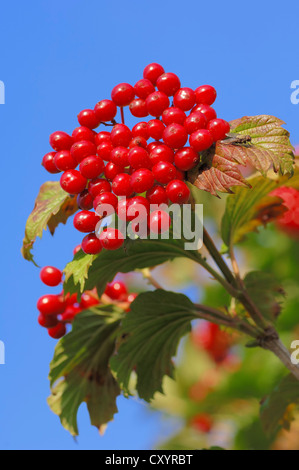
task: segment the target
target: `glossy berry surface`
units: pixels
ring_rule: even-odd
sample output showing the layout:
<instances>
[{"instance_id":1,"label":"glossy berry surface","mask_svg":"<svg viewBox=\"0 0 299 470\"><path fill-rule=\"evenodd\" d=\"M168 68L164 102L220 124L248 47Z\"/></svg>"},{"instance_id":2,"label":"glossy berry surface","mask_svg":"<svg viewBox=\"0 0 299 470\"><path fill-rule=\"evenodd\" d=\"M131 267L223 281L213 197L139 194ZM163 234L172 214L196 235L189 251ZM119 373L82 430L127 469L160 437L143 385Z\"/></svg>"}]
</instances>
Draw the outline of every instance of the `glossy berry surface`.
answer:
<instances>
[{"instance_id":1,"label":"glossy berry surface","mask_svg":"<svg viewBox=\"0 0 299 470\"><path fill-rule=\"evenodd\" d=\"M152 63L148 65L144 68L143 75L144 78L149 80L153 85L156 85L157 81L157 79L164 73L164 69L160 64L154 63Z\"/></svg>"},{"instance_id":2,"label":"glossy berry surface","mask_svg":"<svg viewBox=\"0 0 299 470\"><path fill-rule=\"evenodd\" d=\"M82 249L86 254L93 255L100 253L102 249L102 245L98 237L93 233L92 233L85 236L82 241Z\"/></svg>"},{"instance_id":3,"label":"glossy berry surface","mask_svg":"<svg viewBox=\"0 0 299 470\"><path fill-rule=\"evenodd\" d=\"M106 99L98 102L95 106L94 110L99 122L103 122L112 121L115 117L117 113L117 107L115 103L111 100Z\"/></svg>"},{"instance_id":4,"label":"glossy berry surface","mask_svg":"<svg viewBox=\"0 0 299 470\"><path fill-rule=\"evenodd\" d=\"M123 244L124 242L124 238L121 232L117 229L112 228L108 228L102 232L99 238L101 243L102 247L108 250L116 250L120 248Z\"/></svg>"},{"instance_id":5,"label":"glossy berry surface","mask_svg":"<svg viewBox=\"0 0 299 470\"><path fill-rule=\"evenodd\" d=\"M180 88L176 93L174 96L174 105L184 111L188 111L192 109L195 104L196 100L196 96L194 91L190 88L184 87L186 88Z\"/></svg>"},{"instance_id":6,"label":"glossy berry surface","mask_svg":"<svg viewBox=\"0 0 299 470\"><path fill-rule=\"evenodd\" d=\"M223 140L230 131L230 126L228 122L222 119L214 119L208 122L207 128L211 133L213 137L214 141Z\"/></svg>"},{"instance_id":7,"label":"glossy berry surface","mask_svg":"<svg viewBox=\"0 0 299 470\"><path fill-rule=\"evenodd\" d=\"M64 172L62 176L61 177L60 182L62 189L68 193L73 195L81 193L86 187L87 183L87 179L86 178L82 176L80 172L76 170L69 170L65 172Z\"/></svg>"},{"instance_id":8,"label":"glossy berry surface","mask_svg":"<svg viewBox=\"0 0 299 470\"><path fill-rule=\"evenodd\" d=\"M128 295L128 291L126 286L123 282L119 281L115 281L111 283L108 283L105 290L105 294L113 300L126 300Z\"/></svg>"},{"instance_id":9,"label":"glossy berry surface","mask_svg":"<svg viewBox=\"0 0 299 470\"><path fill-rule=\"evenodd\" d=\"M199 87L195 89L196 103L198 104L202 104L211 105L215 102L217 95L215 88L209 85L204 85Z\"/></svg>"},{"instance_id":10,"label":"glossy berry surface","mask_svg":"<svg viewBox=\"0 0 299 470\"><path fill-rule=\"evenodd\" d=\"M177 204L183 204L188 202L190 195L190 191L188 187L185 182L178 180L173 180L168 184L166 188L166 192L167 196L172 203Z\"/></svg>"},{"instance_id":11,"label":"glossy berry surface","mask_svg":"<svg viewBox=\"0 0 299 470\"><path fill-rule=\"evenodd\" d=\"M84 211L86 210L79 212L75 215L73 224L75 228L79 231L83 233L87 233L92 232L95 230L97 224L100 220L99 218L94 212L90 211Z\"/></svg>"},{"instance_id":12,"label":"glossy berry surface","mask_svg":"<svg viewBox=\"0 0 299 470\"><path fill-rule=\"evenodd\" d=\"M164 93L168 96L173 96L180 88L181 84L179 79L178 76L173 73L163 73L157 80L157 87L159 91Z\"/></svg>"},{"instance_id":13,"label":"glossy berry surface","mask_svg":"<svg viewBox=\"0 0 299 470\"><path fill-rule=\"evenodd\" d=\"M166 145L173 149L177 149L184 146L186 143L188 139L188 135L186 130L182 125L175 123L173 123L166 127L166 128L163 133L163 140Z\"/></svg>"},{"instance_id":14,"label":"glossy berry surface","mask_svg":"<svg viewBox=\"0 0 299 470\"><path fill-rule=\"evenodd\" d=\"M135 97L135 93L134 89L130 84L126 83L120 83L114 87L111 93L111 98L112 100L116 105L121 107L129 105L134 98Z\"/></svg>"},{"instance_id":15,"label":"glossy berry surface","mask_svg":"<svg viewBox=\"0 0 299 470\"><path fill-rule=\"evenodd\" d=\"M132 173L130 182L132 190L137 193L142 193L148 190L153 186L154 182L154 177L153 173L149 170L144 168L145 169L136 170L136 171Z\"/></svg>"},{"instance_id":16,"label":"glossy berry surface","mask_svg":"<svg viewBox=\"0 0 299 470\"><path fill-rule=\"evenodd\" d=\"M58 269L54 267L48 266L43 268L42 268L40 272L40 278L43 283L48 286L54 287L59 285L62 281L62 272Z\"/></svg>"},{"instance_id":17,"label":"glossy berry surface","mask_svg":"<svg viewBox=\"0 0 299 470\"><path fill-rule=\"evenodd\" d=\"M210 131L206 130L207 129L203 129L197 131L192 134L191 134L189 142L191 147L198 152L200 152L208 149L213 143L213 137Z\"/></svg>"}]
</instances>

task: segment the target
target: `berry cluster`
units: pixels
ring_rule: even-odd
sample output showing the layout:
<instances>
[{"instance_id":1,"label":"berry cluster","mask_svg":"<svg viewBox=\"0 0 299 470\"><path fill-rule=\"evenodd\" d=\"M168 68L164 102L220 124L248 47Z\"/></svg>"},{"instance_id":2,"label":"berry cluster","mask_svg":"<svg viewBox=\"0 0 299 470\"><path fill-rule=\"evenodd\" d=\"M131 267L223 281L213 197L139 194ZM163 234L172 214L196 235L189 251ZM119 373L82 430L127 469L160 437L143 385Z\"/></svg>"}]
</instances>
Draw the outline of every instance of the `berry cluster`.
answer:
<instances>
[{"instance_id":1,"label":"berry cluster","mask_svg":"<svg viewBox=\"0 0 299 470\"><path fill-rule=\"evenodd\" d=\"M119 218L133 221L140 207L144 209L149 230L158 233L169 228L171 223L169 215L165 211L157 210L151 211L150 205L187 203L191 193L185 182L185 173L195 167L200 160L200 152L209 149L216 141L224 139L230 130L230 126L226 121L217 118L216 112L211 106L216 98L216 91L212 86L204 85L193 90L187 87L181 87L180 79L173 73L166 73L161 65L153 63L144 68L143 77L133 86L127 83L122 83L114 87L111 93L111 99L104 99L97 103L94 109L85 109L78 114L79 127L74 130L71 136L64 132L54 132L50 137L50 144L54 151L46 154L43 159L43 165L51 174L63 172L60 181L61 187L71 195L77 195L80 212L75 216L74 223L76 229L87 234L82 243L82 250L88 254L97 254L104 248L113 250L118 248L124 243L124 238L118 229L105 228L98 238L94 232L101 219L93 210L104 204L112 208L111 212L116 212ZM149 120L137 122L131 129L124 124L124 109L127 105L133 117L145 119L149 116ZM94 131L99 125L111 126L111 131ZM119 107L122 123L115 121ZM125 197L125 202L118 199Z\"/></svg>"},{"instance_id":2,"label":"berry cluster","mask_svg":"<svg viewBox=\"0 0 299 470\"><path fill-rule=\"evenodd\" d=\"M96 290L84 292L79 302L76 294L64 296L63 292L57 295L47 295L43 296L38 300L37 305L39 313L38 322L42 327L47 328L49 336L55 339L59 339L65 335L67 331L67 324L72 323L74 317L84 310L102 303L116 303L121 304L126 311L129 311L130 305L136 298L138 294L128 292L127 288L123 282L117 281L107 284L104 295L99 299ZM43 283L48 286L53 287L58 286L62 281L62 273L58 268L47 266L41 270L40 277Z\"/></svg>"},{"instance_id":3,"label":"berry cluster","mask_svg":"<svg viewBox=\"0 0 299 470\"><path fill-rule=\"evenodd\" d=\"M287 208L286 212L276 221L277 226L283 231L289 235L298 238L299 236L299 191L293 188L284 186L276 189L272 191L271 195L281 198L285 207Z\"/></svg>"}]
</instances>

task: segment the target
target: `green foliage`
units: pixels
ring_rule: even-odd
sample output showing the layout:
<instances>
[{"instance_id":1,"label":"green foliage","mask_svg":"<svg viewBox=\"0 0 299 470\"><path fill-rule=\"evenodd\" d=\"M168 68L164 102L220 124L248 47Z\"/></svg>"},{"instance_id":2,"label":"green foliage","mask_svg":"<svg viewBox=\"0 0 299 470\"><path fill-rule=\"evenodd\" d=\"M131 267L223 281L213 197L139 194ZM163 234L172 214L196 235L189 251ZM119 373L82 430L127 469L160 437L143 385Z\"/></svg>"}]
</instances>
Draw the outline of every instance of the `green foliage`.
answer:
<instances>
[{"instance_id":1,"label":"green foliage","mask_svg":"<svg viewBox=\"0 0 299 470\"><path fill-rule=\"evenodd\" d=\"M165 375L173 377L174 367L171 359L176 353L179 340L191 330L191 322L196 316L192 302L185 295L160 290L140 294L131 306L131 310L123 321L121 333L125 339L121 345L116 356L111 359L111 365L122 388L127 392L131 373L135 368L137 376L137 391L140 397L148 401L152 399L155 393L163 391L162 382Z\"/></svg>"},{"instance_id":2,"label":"green foliage","mask_svg":"<svg viewBox=\"0 0 299 470\"><path fill-rule=\"evenodd\" d=\"M48 403L53 412L59 416L62 424L72 435L78 435L77 418L77 413L81 403L86 402L92 424L101 430L105 428L106 423L113 419L113 415L117 412L116 399L120 392L119 386L112 375L109 368L109 361L115 349L115 342L122 311L113 306L101 306L83 312L76 316L73 324L72 331L58 342L50 368L51 395L48 399Z\"/></svg>"}]
</instances>

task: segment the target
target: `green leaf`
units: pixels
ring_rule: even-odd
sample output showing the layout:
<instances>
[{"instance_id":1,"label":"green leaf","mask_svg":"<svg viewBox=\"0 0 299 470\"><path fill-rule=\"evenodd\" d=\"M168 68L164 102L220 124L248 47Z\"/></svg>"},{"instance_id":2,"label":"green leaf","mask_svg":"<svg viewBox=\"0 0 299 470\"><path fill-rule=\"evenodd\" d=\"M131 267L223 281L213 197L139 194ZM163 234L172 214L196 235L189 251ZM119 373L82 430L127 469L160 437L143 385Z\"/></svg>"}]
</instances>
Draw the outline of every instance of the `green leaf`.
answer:
<instances>
[{"instance_id":1,"label":"green leaf","mask_svg":"<svg viewBox=\"0 0 299 470\"><path fill-rule=\"evenodd\" d=\"M188 180L198 188L216 195L220 192L226 192L231 193L233 187L249 185L243 176L240 170L240 165L244 166L251 165L265 176L272 166L275 172L279 171L282 175L287 174L292 175L294 170L294 158L293 149L290 143L288 131L281 127L284 122L272 116L262 115L261 116L245 117L231 122L231 133L227 139L218 142L207 151L202 153L201 161L197 167L188 173Z\"/></svg>"},{"instance_id":2,"label":"green leaf","mask_svg":"<svg viewBox=\"0 0 299 470\"><path fill-rule=\"evenodd\" d=\"M270 273L259 271L255 271L247 274L244 280L245 286L252 300L264 317L270 320L276 320L281 310L281 303L285 295L284 291L272 273Z\"/></svg>"},{"instance_id":3,"label":"green leaf","mask_svg":"<svg viewBox=\"0 0 299 470\"><path fill-rule=\"evenodd\" d=\"M100 306L83 312L76 316L72 326L72 331L58 342L50 368L50 376L51 394L48 399L48 403L52 411L59 416L62 424L72 435L78 435L77 416L78 409L82 403L86 401L92 425L102 430L105 428L106 423L113 419L113 415L117 412L116 399L120 392L119 386L112 375L109 366L109 360L114 352L116 338L122 311L113 306Z\"/></svg>"},{"instance_id":4,"label":"green leaf","mask_svg":"<svg viewBox=\"0 0 299 470\"><path fill-rule=\"evenodd\" d=\"M163 393L162 382L165 375L173 377L174 369L172 358L176 353L179 340L191 330L191 321L196 317L192 303L185 295L160 290L140 294L131 306L131 310L125 318L122 325L121 334L125 338L118 351L117 355L112 358L110 364L124 390L128 393L128 386L131 374L135 367L137 375L137 391L140 397L147 401L151 400L156 392Z\"/></svg>"},{"instance_id":5,"label":"green leaf","mask_svg":"<svg viewBox=\"0 0 299 470\"><path fill-rule=\"evenodd\" d=\"M67 265L65 269L66 281L64 288L65 293L81 293L85 290L90 290L97 286L100 295L104 292L106 284L112 281L118 272L127 273L135 270L158 265L170 260L180 257L186 257L197 261L201 259L201 255L195 251L184 250L184 240L140 240L142 239L134 240L127 239L123 247L115 251L109 251L103 250L99 255L92 257L85 255L81 252L75 257L74 261Z\"/></svg>"},{"instance_id":6,"label":"green leaf","mask_svg":"<svg viewBox=\"0 0 299 470\"><path fill-rule=\"evenodd\" d=\"M291 374L282 379L280 383L264 401L261 407L261 419L264 430L268 435L272 435L278 432L281 428L288 429L290 428L290 423L292 420L292 410L299 402L299 381Z\"/></svg>"},{"instance_id":7,"label":"green leaf","mask_svg":"<svg viewBox=\"0 0 299 470\"><path fill-rule=\"evenodd\" d=\"M25 236L23 241L22 254L25 259L34 262L31 250L37 237L42 238L43 230L49 229L51 234L53 235L57 226L61 223L65 224L68 218L75 213L78 209L76 198L70 196L61 189L59 182L46 182L41 187L37 198L35 202L35 206L26 223Z\"/></svg>"}]
</instances>

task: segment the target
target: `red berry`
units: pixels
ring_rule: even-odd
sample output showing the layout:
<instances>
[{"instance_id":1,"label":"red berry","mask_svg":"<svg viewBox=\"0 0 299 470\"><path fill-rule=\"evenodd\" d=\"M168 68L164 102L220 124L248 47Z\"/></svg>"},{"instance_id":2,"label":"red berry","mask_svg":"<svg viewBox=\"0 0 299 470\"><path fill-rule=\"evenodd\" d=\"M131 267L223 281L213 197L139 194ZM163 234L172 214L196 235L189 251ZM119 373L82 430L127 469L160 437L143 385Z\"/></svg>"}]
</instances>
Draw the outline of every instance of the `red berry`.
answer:
<instances>
[{"instance_id":1,"label":"red berry","mask_svg":"<svg viewBox=\"0 0 299 470\"><path fill-rule=\"evenodd\" d=\"M119 173L113 180L112 185L112 189L114 193L118 196L124 196L128 197L132 194L131 179L130 175L129 175L125 173Z\"/></svg>"},{"instance_id":2,"label":"red berry","mask_svg":"<svg viewBox=\"0 0 299 470\"><path fill-rule=\"evenodd\" d=\"M51 287L55 287L57 286L61 283L62 279L62 272L58 269L54 267L48 266L42 269L40 273L40 278L42 282L46 285Z\"/></svg>"},{"instance_id":3,"label":"red berry","mask_svg":"<svg viewBox=\"0 0 299 470\"><path fill-rule=\"evenodd\" d=\"M58 318L57 320L56 316L50 316L48 315L46 316L42 314L39 314L38 319L38 321L39 325L45 328L50 328L56 326L58 323Z\"/></svg>"},{"instance_id":4,"label":"red berry","mask_svg":"<svg viewBox=\"0 0 299 470\"><path fill-rule=\"evenodd\" d=\"M80 252L82 248L81 245L82 244L78 245L74 248L73 253L74 257L78 252L79 254L79 250Z\"/></svg>"},{"instance_id":5,"label":"red berry","mask_svg":"<svg viewBox=\"0 0 299 470\"><path fill-rule=\"evenodd\" d=\"M214 141L223 140L230 131L230 126L228 122L222 119L214 119L208 122L207 128L211 133L213 137Z\"/></svg>"},{"instance_id":6,"label":"red berry","mask_svg":"<svg viewBox=\"0 0 299 470\"><path fill-rule=\"evenodd\" d=\"M166 145L162 143L158 145L151 151L149 156L152 167L153 166L162 161L167 162L173 163L174 159L174 153L172 149Z\"/></svg>"},{"instance_id":7,"label":"red berry","mask_svg":"<svg viewBox=\"0 0 299 470\"><path fill-rule=\"evenodd\" d=\"M77 201L78 207L82 210L88 210L92 209L93 205L93 199L88 190L86 188L84 191L80 193L77 197Z\"/></svg>"},{"instance_id":8,"label":"red berry","mask_svg":"<svg viewBox=\"0 0 299 470\"><path fill-rule=\"evenodd\" d=\"M130 199L123 198L118 201L117 212L118 217L123 221L126 221L127 213L127 207L129 200Z\"/></svg>"},{"instance_id":9,"label":"red berry","mask_svg":"<svg viewBox=\"0 0 299 470\"><path fill-rule=\"evenodd\" d=\"M146 192L146 197L151 205L154 204L159 204L157 205L163 204L167 204L168 206L168 198L165 190L162 186L158 185L156 185Z\"/></svg>"},{"instance_id":10,"label":"red berry","mask_svg":"<svg viewBox=\"0 0 299 470\"><path fill-rule=\"evenodd\" d=\"M86 109L81 111L78 115L78 120L80 125L86 127L90 129L93 129L99 126L100 122L94 110L88 109Z\"/></svg>"},{"instance_id":11,"label":"red berry","mask_svg":"<svg viewBox=\"0 0 299 470\"><path fill-rule=\"evenodd\" d=\"M62 174L60 181L60 186L61 184L62 189L68 193L73 195L81 193L86 187L87 183L87 179L86 178L82 176L80 172L76 170L68 170Z\"/></svg>"},{"instance_id":12,"label":"red berry","mask_svg":"<svg viewBox=\"0 0 299 470\"><path fill-rule=\"evenodd\" d=\"M123 147L119 146L121 147L116 147L112 150L111 155L111 159L110 157L111 162L123 169L128 166L129 166L128 154L129 152L127 148Z\"/></svg>"},{"instance_id":13,"label":"red berry","mask_svg":"<svg viewBox=\"0 0 299 470\"><path fill-rule=\"evenodd\" d=\"M161 142L157 141L153 142L152 142L148 144L147 149L147 150L149 154L159 145L165 145Z\"/></svg>"},{"instance_id":14,"label":"red berry","mask_svg":"<svg viewBox=\"0 0 299 470\"><path fill-rule=\"evenodd\" d=\"M52 174L56 174L61 172L57 168L54 160L55 158L56 152L50 152L43 156L42 164L46 170L47 171Z\"/></svg>"},{"instance_id":15,"label":"red berry","mask_svg":"<svg viewBox=\"0 0 299 470\"><path fill-rule=\"evenodd\" d=\"M112 180L119 174L123 172L123 168L118 166L115 164L111 162L110 162L106 165L104 173L106 179L110 181L114 181Z\"/></svg>"},{"instance_id":16,"label":"red berry","mask_svg":"<svg viewBox=\"0 0 299 470\"><path fill-rule=\"evenodd\" d=\"M211 105L215 102L217 95L215 88L211 86L208 85L204 85L199 87L195 90L196 99L196 103L201 104Z\"/></svg>"},{"instance_id":17,"label":"red berry","mask_svg":"<svg viewBox=\"0 0 299 470\"><path fill-rule=\"evenodd\" d=\"M79 127L75 128L72 134L72 139L73 137L74 142L78 142L83 140L87 140L93 142L94 142L95 136L96 135L95 132L88 128L84 126Z\"/></svg>"},{"instance_id":18,"label":"red berry","mask_svg":"<svg viewBox=\"0 0 299 470\"><path fill-rule=\"evenodd\" d=\"M141 137L145 139L146 141L150 136L148 130L148 123L146 122L138 122L132 129L132 133L133 137Z\"/></svg>"},{"instance_id":19,"label":"red berry","mask_svg":"<svg viewBox=\"0 0 299 470\"><path fill-rule=\"evenodd\" d=\"M112 228L108 228L102 232L100 236L100 239L102 247L108 250L116 250L120 248L123 244L124 242L124 238L122 234L119 230Z\"/></svg>"},{"instance_id":20,"label":"red berry","mask_svg":"<svg viewBox=\"0 0 299 470\"><path fill-rule=\"evenodd\" d=\"M193 108L192 113L195 112L200 112L204 114L207 119L207 121L209 121L213 119L216 119L217 117L216 111L210 106L205 104L199 104Z\"/></svg>"},{"instance_id":21,"label":"red berry","mask_svg":"<svg viewBox=\"0 0 299 470\"><path fill-rule=\"evenodd\" d=\"M73 140L71 136L70 136L66 133L62 131L58 131L51 134L50 137L49 141L52 148L57 151L65 150L69 150L73 144Z\"/></svg>"},{"instance_id":22,"label":"red berry","mask_svg":"<svg viewBox=\"0 0 299 470\"><path fill-rule=\"evenodd\" d=\"M168 231L171 225L171 219L168 213L164 211L160 210L156 210L150 214L148 222L148 228L149 226L151 232L156 234L161 233Z\"/></svg>"},{"instance_id":23,"label":"red berry","mask_svg":"<svg viewBox=\"0 0 299 470\"><path fill-rule=\"evenodd\" d=\"M176 168L169 162L165 162L161 161L155 165L154 166L152 171L155 178L159 183L163 184L167 184L176 177Z\"/></svg>"},{"instance_id":24,"label":"red berry","mask_svg":"<svg viewBox=\"0 0 299 470\"><path fill-rule=\"evenodd\" d=\"M101 218L106 217L115 213L116 210L118 205L118 199L113 193L109 192L105 193L103 193L96 197L93 203L93 206L96 211L96 212ZM110 206L112 207L107 207Z\"/></svg>"},{"instance_id":25,"label":"red berry","mask_svg":"<svg viewBox=\"0 0 299 470\"><path fill-rule=\"evenodd\" d=\"M135 99L130 103L129 108L132 115L139 118L148 116L149 113L148 112L146 102L144 99L138 98L139 99Z\"/></svg>"},{"instance_id":26,"label":"red berry","mask_svg":"<svg viewBox=\"0 0 299 470\"><path fill-rule=\"evenodd\" d=\"M147 97L146 102L147 107L149 114L156 117L161 116L164 110L169 107L170 102L168 96L164 93L160 91L155 91Z\"/></svg>"},{"instance_id":27,"label":"red berry","mask_svg":"<svg viewBox=\"0 0 299 470\"><path fill-rule=\"evenodd\" d=\"M134 137L131 141L129 145L129 147L130 149L136 147L141 147L145 149L147 149L147 141L143 137L137 136L139 137Z\"/></svg>"},{"instance_id":28,"label":"red berry","mask_svg":"<svg viewBox=\"0 0 299 470\"><path fill-rule=\"evenodd\" d=\"M105 161L110 161L111 155L111 153L114 147L111 141L106 140L106 141L101 142L97 147L97 153L100 158Z\"/></svg>"},{"instance_id":29,"label":"red berry","mask_svg":"<svg viewBox=\"0 0 299 470\"><path fill-rule=\"evenodd\" d=\"M167 185L166 190L167 195L171 202L175 204L183 204L188 202L190 195L190 191L187 185L183 181L177 180L173 180Z\"/></svg>"},{"instance_id":30,"label":"red berry","mask_svg":"<svg viewBox=\"0 0 299 470\"><path fill-rule=\"evenodd\" d=\"M106 131L102 131L97 134L95 134L94 141L96 146L98 147L101 143L106 142L111 142L110 136L110 132Z\"/></svg>"},{"instance_id":31,"label":"red berry","mask_svg":"<svg viewBox=\"0 0 299 470\"><path fill-rule=\"evenodd\" d=\"M99 304L99 299L98 299L93 295L92 295L89 293L83 293L81 299L79 306L80 304L81 309L87 309L91 307Z\"/></svg>"},{"instance_id":32,"label":"red berry","mask_svg":"<svg viewBox=\"0 0 299 470\"><path fill-rule=\"evenodd\" d=\"M108 283L105 290L105 294L113 300L123 301L127 299L128 293L127 289L124 283L120 281L113 281L112 283Z\"/></svg>"},{"instance_id":33,"label":"red berry","mask_svg":"<svg viewBox=\"0 0 299 470\"><path fill-rule=\"evenodd\" d=\"M128 157L129 163L131 167L132 168L136 170L142 168L146 168L150 169L152 167L148 152L145 149L141 147L133 147L129 152Z\"/></svg>"},{"instance_id":34,"label":"red berry","mask_svg":"<svg viewBox=\"0 0 299 470\"><path fill-rule=\"evenodd\" d=\"M101 194L105 192L111 192L111 186L109 182L107 180L99 178L98 178L91 180L88 185L88 190L92 197L94 198Z\"/></svg>"},{"instance_id":35,"label":"red berry","mask_svg":"<svg viewBox=\"0 0 299 470\"><path fill-rule=\"evenodd\" d=\"M277 219L276 223L279 229L291 236L297 239L299 235L299 191L294 188L284 186L277 188L269 195L278 197L283 200L283 204L287 209L285 213Z\"/></svg>"},{"instance_id":36,"label":"red berry","mask_svg":"<svg viewBox=\"0 0 299 470\"><path fill-rule=\"evenodd\" d=\"M208 121L205 115L198 111L197 112L193 112L187 117L185 121L184 126L189 135L198 130L206 128Z\"/></svg>"},{"instance_id":37,"label":"red berry","mask_svg":"<svg viewBox=\"0 0 299 470\"><path fill-rule=\"evenodd\" d=\"M105 122L112 121L115 117L117 113L117 109L116 105L113 101L109 100L105 99L107 100L102 100L97 103L94 109L95 113L97 117L100 122Z\"/></svg>"},{"instance_id":38,"label":"red berry","mask_svg":"<svg viewBox=\"0 0 299 470\"><path fill-rule=\"evenodd\" d=\"M134 87L135 95L139 97L139 98L146 99L148 95L149 95L155 91L155 88L151 81L147 79L141 79L136 83Z\"/></svg>"},{"instance_id":39,"label":"red berry","mask_svg":"<svg viewBox=\"0 0 299 470\"><path fill-rule=\"evenodd\" d=\"M59 339L66 335L66 327L64 323L59 322L56 326L53 327L48 329L48 335L54 339Z\"/></svg>"},{"instance_id":40,"label":"red berry","mask_svg":"<svg viewBox=\"0 0 299 470\"><path fill-rule=\"evenodd\" d=\"M63 314L61 316L61 322L64 323L70 323L74 320L75 316L82 312L82 308L78 306L73 305L69 307L67 307L67 308Z\"/></svg>"},{"instance_id":41,"label":"red berry","mask_svg":"<svg viewBox=\"0 0 299 470\"><path fill-rule=\"evenodd\" d=\"M137 193L142 193L150 189L154 184L154 176L152 172L148 169L141 169L134 171L131 176L131 186L133 191Z\"/></svg>"},{"instance_id":42,"label":"red berry","mask_svg":"<svg viewBox=\"0 0 299 470\"><path fill-rule=\"evenodd\" d=\"M183 171L188 171L195 167L199 160L199 156L197 152L192 148L188 147L186 147L179 149L175 154L174 163L175 161L175 166L179 169Z\"/></svg>"},{"instance_id":43,"label":"red berry","mask_svg":"<svg viewBox=\"0 0 299 470\"><path fill-rule=\"evenodd\" d=\"M84 210L84 211L79 212L75 215L73 223L75 228L79 231L83 233L87 233L95 231L97 223L101 220L100 219L94 212Z\"/></svg>"},{"instance_id":44,"label":"red berry","mask_svg":"<svg viewBox=\"0 0 299 470\"><path fill-rule=\"evenodd\" d=\"M173 73L165 73L159 77L157 81L157 87L159 91L164 93L168 96L173 96L180 88L181 84L179 79L178 76Z\"/></svg>"},{"instance_id":45,"label":"red berry","mask_svg":"<svg viewBox=\"0 0 299 470\"><path fill-rule=\"evenodd\" d=\"M142 217L143 215L145 220L146 219L148 214L150 211L150 204L148 200L144 197L140 196L137 196L132 198L128 201L127 208L127 220L130 221L134 220L137 216Z\"/></svg>"},{"instance_id":46,"label":"red berry","mask_svg":"<svg viewBox=\"0 0 299 470\"><path fill-rule=\"evenodd\" d=\"M202 413L197 415L192 418L190 423L192 427L199 431L200 432L204 433L208 433L211 431L213 424L212 420L210 416L210 415Z\"/></svg>"},{"instance_id":47,"label":"red berry","mask_svg":"<svg viewBox=\"0 0 299 470\"><path fill-rule=\"evenodd\" d=\"M72 157L78 162L76 163L81 163L83 159L91 155L95 155L97 151L96 147L94 143L90 141L80 141L75 143L74 143L70 150Z\"/></svg>"},{"instance_id":48,"label":"red berry","mask_svg":"<svg viewBox=\"0 0 299 470\"><path fill-rule=\"evenodd\" d=\"M85 254L94 255L98 254L102 251L102 247L101 243L99 239L94 233L89 233L91 234L86 235L82 241L82 249Z\"/></svg>"},{"instance_id":49,"label":"red berry","mask_svg":"<svg viewBox=\"0 0 299 470\"><path fill-rule=\"evenodd\" d=\"M196 97L195 92L190 88L186 87L184 88L180 88L176 93L174 96L174 106L175 106L183 110L183 111L187 111L191 109L194 105L196 101Z\"/></svg>"},{"instance_id":50,"label":"red berry","mask_svg":"<svg viewBox=\"0 0 299 470\"><path fill-rule=\"evenodd\" d=\"M159 140L161 139L165 128L165 125L160 120L156 119L152 120L151 119L148 123L148 132L150 137L154 139Z\"/></svg>"},{"instance_id":51,"label":"red berry","mask_svg":"<svg viewBox=\"0 0 299 470\"><path fill-rule=\"evenodd\" d=\"M135 97L135 93L134 89L130 84L126 83L121 83L116 86L112 89L111 97L113 101L116 105L121 107L129 105L134 98Z\"/></svg>"},{"instance_id":52,"label":"red berry","mask_svg":"<svg viewBox=\"0 0 299 470\"><path fill-rule=\"evenodd\" d=\"M111 134L111 141L114 147L122 146L123 147L128 147L129 144L132 138L132 133L128 127L126 125L122 124L116 124L113 128Z\"/></svg>"},{"instance_id":53,"label":"red berry","mask_svg":"<svg viewBox=\"0 0 299 470\"><path fill-rule=\"evenodd\" d=\"M58 295L45 295L39 299L37 303L37 307L40 313L45 316L50 315L56 315L56 316L64 312L64 311L66 307L66 303L62 296Z\"/></svg>"},{"instance_id":54,"label":"red berry","mask_svg":"<svg viewBox=\"0 0 299 470\"><path fill-rule=\"evenodd\" d=\"M160 65L156 63L152 63L148 65L147 65L144 70L143 73L143 77L148 80L154 85L156 85L157 80L164 72L164 68Z\"/></svg>"},{"instance_id":55,"label":"red berry","mask_svg":"<svg viewBox=\"0 0 299 470\"><path fill-rule=\"evenodd\" d=\"M186 118L186 114L182 110L177 107L171 107L169 108L168 108L163 112L162 117L163 123L167 126L173 123L177 123L183 125L184 125L185 120Z\"/></svg>"},{"instance_id":56,"label":"red berry","mask_svg":"<svg viewBox=\"0 0 299 470\"><path fill-rule=\"evenodd\" d=\"M163 139L166 145L168 145L170 148L177 149L184 146L186 143L188 139L188 135L186 130L182 125L175 123L173 123L166 127L166 128L163 133Z\"/></svg>"},{"instance_id":57,"label":"red berry","mask_svg":"<svg viewBox=\"0 0 299 470\"><path fill-rule=\"evenodd\" d=\"M97 177L102 173L103 173L105 166L103 160L99 157L95 155L93 155L85 158L81 163L79 168L82 175L88 179L93 179Z\"/></svg>"},{"instance_id":58,"label":"red berry","mask_svg":"<svg viewBox=\"0 0 299 470\"><path fill-rule=\"evenodd\" d=\"M184 171L177 169L176 170L176 175L175 179L182 181L186 180L185 179L185 175L186 176Z\"/></svg>"},{"instance_id":59,"label":"red berry","mask_svg":"<svg viewBox=\"0 0 299 470\"><path fill-rule=\"evenodd\" d=\"M189 142L191 147L198 152L204 151L213 145L213 137L210 131L206 130L207 129L203 129L195 132L191 134Z\"/></svg>"},{"instance_id":60,"label":"red berry","mask_svg":"<svg viewBox=\"0 0 299 470\"><path fill-rule=\"evenodd\" d=\"M64 151L57 152L54 159L55 166L61 171L65 171L67 170L74 169L78 166L76 161L71 154L69 150L62 150Z\"/></svg>"}]
</instances>

